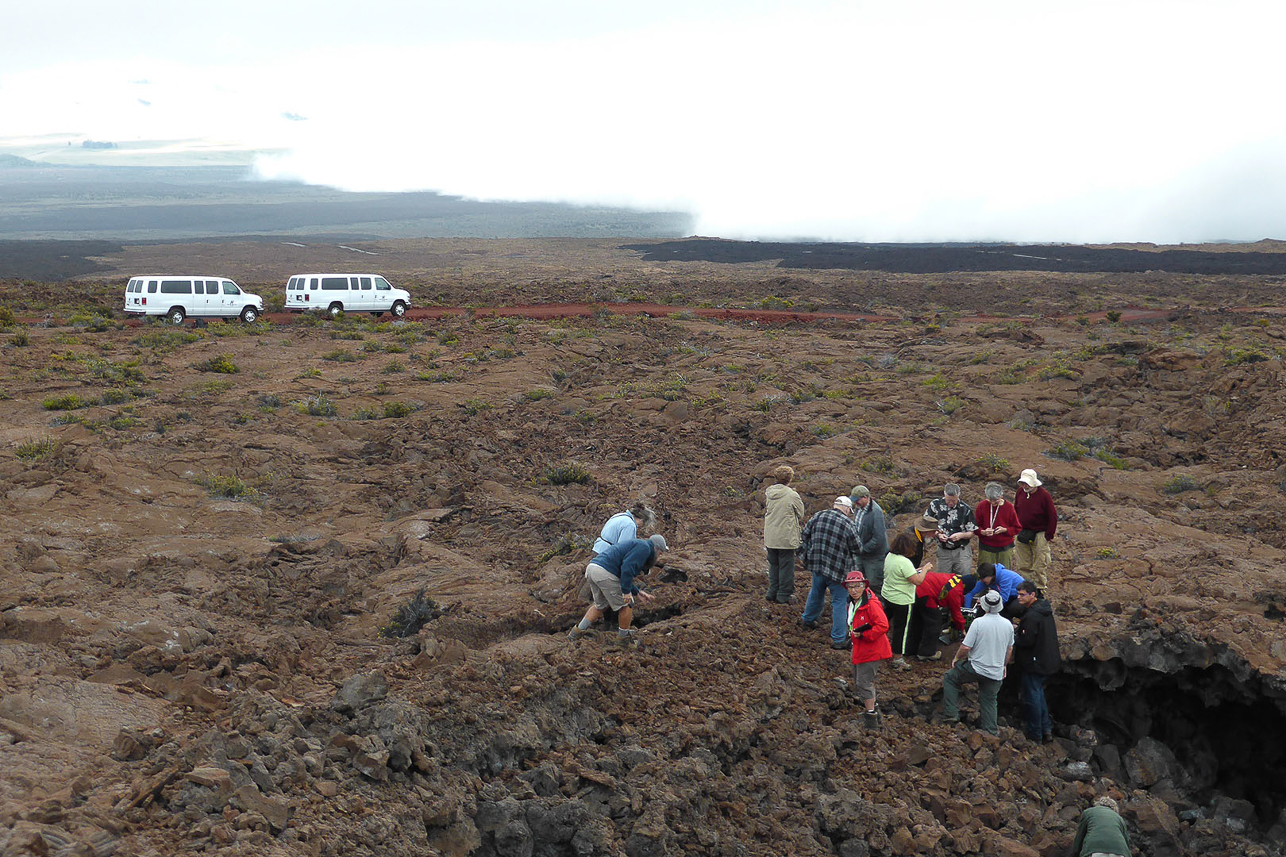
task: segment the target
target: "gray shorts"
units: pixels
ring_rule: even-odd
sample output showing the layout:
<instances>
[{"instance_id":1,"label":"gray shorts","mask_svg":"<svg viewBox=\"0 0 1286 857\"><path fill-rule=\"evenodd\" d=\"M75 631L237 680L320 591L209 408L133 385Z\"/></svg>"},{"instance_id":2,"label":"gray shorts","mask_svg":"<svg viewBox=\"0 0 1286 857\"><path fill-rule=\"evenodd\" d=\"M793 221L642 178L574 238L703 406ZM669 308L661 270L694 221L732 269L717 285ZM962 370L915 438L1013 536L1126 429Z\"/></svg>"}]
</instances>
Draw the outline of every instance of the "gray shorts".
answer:
<instances>
[{"instance_id":1,"label":"gray shorts","mask_svg":"<svg viewBox=\"0 0 1286 857\"><path fill-rule=\"evenodd\" d=\"M862 701L874 699L876 695L875 684L879 662L872 661L852 665L853 669L854 691L857 698Z\"/></svg>"},{"instance_id":2,"label":"gray shorts","mask_svg":"<svg viewBox=\"0 0 1286 857\"><path fill-rule=\"evenodd\" d=\"M590 587L594 607L601 611L609 609L619 611L627 605L620 583L620 578L613 575L605 569L591 562L586 568L585 577Z\"/></svg>"}]
</instances>

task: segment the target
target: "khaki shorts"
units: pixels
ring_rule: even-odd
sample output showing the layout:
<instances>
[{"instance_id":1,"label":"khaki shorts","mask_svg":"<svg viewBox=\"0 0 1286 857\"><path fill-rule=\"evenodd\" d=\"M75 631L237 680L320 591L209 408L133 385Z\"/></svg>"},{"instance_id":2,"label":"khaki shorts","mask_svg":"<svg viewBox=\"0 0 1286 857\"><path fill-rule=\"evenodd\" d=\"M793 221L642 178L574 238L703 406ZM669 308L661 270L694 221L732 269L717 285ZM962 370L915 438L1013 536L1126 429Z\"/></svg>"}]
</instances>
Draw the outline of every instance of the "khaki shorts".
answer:
<instances>
[{"instance_id":1,"label":"khaki shorts","mask_svg":"<svg viewBox=\"0 0 1286 857\"><path fill-rule=\"evenodd\" d=\"M586 568L585 577L590 587L594 607L601 611L606 610L610 607L613 611L619 611L627 605L620 583L620 578L613 575L605 569L591 562Z\"/></svg>"}]
</instances>

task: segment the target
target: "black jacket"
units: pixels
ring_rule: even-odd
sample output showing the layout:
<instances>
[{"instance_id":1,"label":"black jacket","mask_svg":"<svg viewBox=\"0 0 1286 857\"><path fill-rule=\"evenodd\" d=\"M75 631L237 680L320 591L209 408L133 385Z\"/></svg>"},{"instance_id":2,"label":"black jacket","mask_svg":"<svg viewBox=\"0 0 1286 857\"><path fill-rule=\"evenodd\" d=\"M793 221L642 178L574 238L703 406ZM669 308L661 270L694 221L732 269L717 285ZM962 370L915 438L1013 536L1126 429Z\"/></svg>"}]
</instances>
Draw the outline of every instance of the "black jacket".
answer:
<instances>
[{"instance_id":1,"label":"black jacket","mask_svg":"<svg viewBox=\"0 0 1286 857\"><path fill-rule=\"evenodd\" d=\"M1052 675L1061 668L1061 659L1054 616L1049 602L1040 598L1029 607L1023 615L1017 628L1014 646L1015 651L1014 658L1016 664L1020 669L1041 675Z\"/></svg>"}]
</instances>

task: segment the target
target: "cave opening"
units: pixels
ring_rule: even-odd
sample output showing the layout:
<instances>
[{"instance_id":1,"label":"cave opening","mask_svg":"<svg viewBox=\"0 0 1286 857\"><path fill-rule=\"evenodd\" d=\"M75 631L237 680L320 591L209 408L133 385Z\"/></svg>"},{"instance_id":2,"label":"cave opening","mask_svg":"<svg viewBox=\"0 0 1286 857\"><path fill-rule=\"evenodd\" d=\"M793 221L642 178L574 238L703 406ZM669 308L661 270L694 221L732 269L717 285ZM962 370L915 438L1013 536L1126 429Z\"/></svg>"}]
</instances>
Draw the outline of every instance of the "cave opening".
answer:
<instances>
[{"instance_id":1,"label":"cave opening","mask_svg":"<svg viewBox=\"0 0 1286 857\"><path fill-rule=\"evenodd\" d=\"M1222 798L1247 802L1255 811L1244 823L1263 832L1286 819L1286 693L1267 685L1262 677L1248 669L1235 672L1222 664L1205 667L1186 666L1172 672L1128 666L1119 659L1070 661L1047 683L1047 697L1054 722L1093 730L1098 739L1090 762L1096 772L1135 788L1144 788L1168 801L1182 815L1193 817L1228 814L1217 806Z\"/></svg>"}]
</instances>

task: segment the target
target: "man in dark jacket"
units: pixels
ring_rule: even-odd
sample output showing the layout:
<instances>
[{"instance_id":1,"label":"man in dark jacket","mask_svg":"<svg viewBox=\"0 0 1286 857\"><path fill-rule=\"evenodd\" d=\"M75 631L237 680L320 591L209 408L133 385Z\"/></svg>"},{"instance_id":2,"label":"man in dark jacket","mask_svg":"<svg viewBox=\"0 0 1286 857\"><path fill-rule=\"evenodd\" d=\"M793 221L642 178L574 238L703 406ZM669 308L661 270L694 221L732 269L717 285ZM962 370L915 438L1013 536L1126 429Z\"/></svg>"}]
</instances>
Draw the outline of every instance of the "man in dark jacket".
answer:
<instances>
[{"instance_id":1,"label":"man in dark jacket","mask_svg":"<svg viewBox=\"0 0 1286 857\"><path fill-rule=\"evenodd\" d=\"M1015 664L1021 671L1021 692L1026 711L1026 733L1029 740L1048 742L1052 741L1052 724L1045 698L1044 687L1047 677L1061 669L1061 659L1055 621L1050 603L1042 598L1039 588L1029 581L1024 581L1017 586L1017 600L1024 611L1017 627L1014 646Z\"/></svg>"},{"instance_id":2,"label":"man in dark jacket","mask_svg":"<svg viewBox=\"0 0 1286 857\"><path fill-rule=\"evenodd\" d=\"M870 490L865 485L857 485L851 491L850 498L853 508L853 525L856 529L859 546L858 563L853 567L862 569L871 592L880 595L884 578L884 563L889 550L889 544L884 513L881 507L871 496Z\"/></svg>"}]
</instances>

